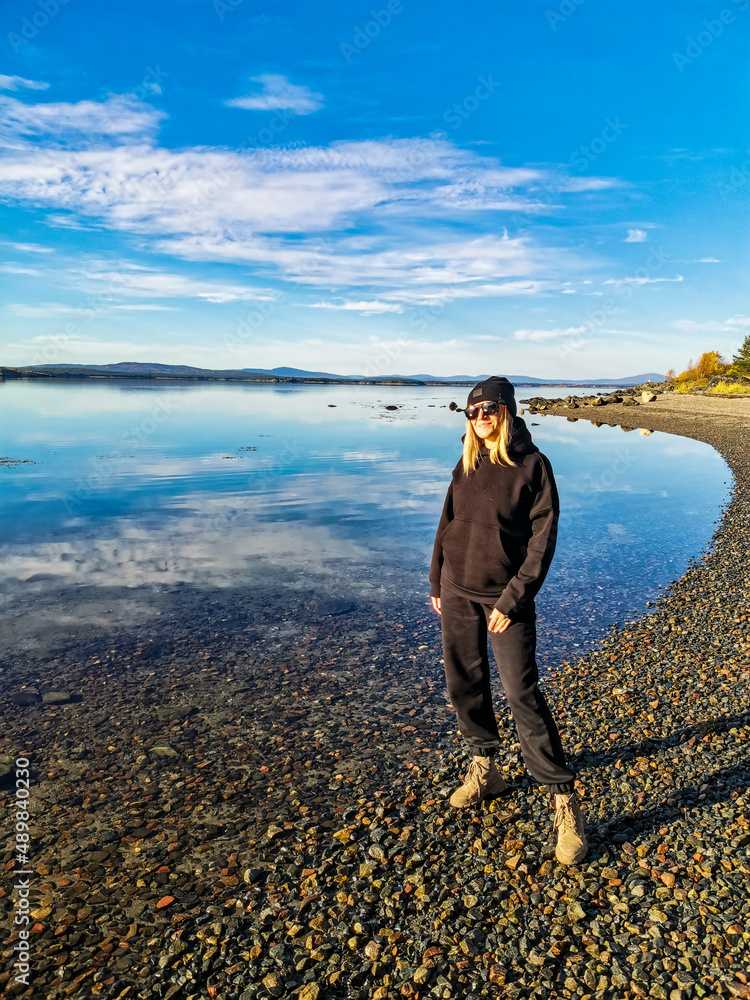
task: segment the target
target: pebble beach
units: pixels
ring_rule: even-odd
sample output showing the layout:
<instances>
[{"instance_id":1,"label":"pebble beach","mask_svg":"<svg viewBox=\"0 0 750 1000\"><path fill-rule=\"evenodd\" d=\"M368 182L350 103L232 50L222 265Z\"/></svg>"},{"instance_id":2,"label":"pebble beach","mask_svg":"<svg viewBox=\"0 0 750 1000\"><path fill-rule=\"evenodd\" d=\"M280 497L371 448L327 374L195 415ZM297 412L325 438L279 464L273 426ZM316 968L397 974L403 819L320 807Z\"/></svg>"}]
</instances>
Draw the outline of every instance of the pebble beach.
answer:
<instances>
[{"instance_id":1,"label":"pebble beach","mask_svg":"<svg viewBox=\"0 0 750 1000\"><path fill-rule=\"evenodd\" d=\"M525 774L514 731L498 697L502 771L510 789L474 810L452 811L446 802L469 763L445 694L439 624L423 593L394 595L390 607L335 599L283 605L260 589L240 601L229 592L210 599L185 587L179 631L168 614L143 637L127 627L14 660L4 650L0 687L5 725L0 736L0 773L6 800L0 896L4 916L0 989L6 996L253 1000L287 996L307 1000L476 997L689 1000L695 997L750 997L750 656L748 559L750 552L750 399L661 394L650 402L547 408L529 420L580 419L692 437L717 448L733 472L734 489L710 545L639 619L617 624L589 653L558 663L542 682L575 771L589 836L590 852L580 865L564 868L555 861L550 797ZM28 983L16 980L17 870L12 810L17 757L30 760L31 896Z\"/></svg>"}]
</instances>

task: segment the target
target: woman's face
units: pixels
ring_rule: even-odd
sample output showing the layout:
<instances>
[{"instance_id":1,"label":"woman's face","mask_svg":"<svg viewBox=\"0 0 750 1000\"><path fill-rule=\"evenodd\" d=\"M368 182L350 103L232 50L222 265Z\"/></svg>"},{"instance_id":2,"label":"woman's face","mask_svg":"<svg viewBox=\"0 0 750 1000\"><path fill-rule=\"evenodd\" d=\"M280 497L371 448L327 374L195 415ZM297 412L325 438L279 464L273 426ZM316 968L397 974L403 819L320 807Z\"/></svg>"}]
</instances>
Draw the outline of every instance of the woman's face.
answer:
<instances>
[{"instance_id":1,"label":"woman's face","mask_svg":"<svg viewBox=\"0 0 750 1000\"><path fill-rule=\"evenodd\" d=\"M472 425L477 436L485 441L492 440L496 437L505 413L506 408L504 404L498 402L498 414L486 415L480 409L476 419L472 421ZM480 401L479 406L486 401Z\"/></svg>"}]
</instances>

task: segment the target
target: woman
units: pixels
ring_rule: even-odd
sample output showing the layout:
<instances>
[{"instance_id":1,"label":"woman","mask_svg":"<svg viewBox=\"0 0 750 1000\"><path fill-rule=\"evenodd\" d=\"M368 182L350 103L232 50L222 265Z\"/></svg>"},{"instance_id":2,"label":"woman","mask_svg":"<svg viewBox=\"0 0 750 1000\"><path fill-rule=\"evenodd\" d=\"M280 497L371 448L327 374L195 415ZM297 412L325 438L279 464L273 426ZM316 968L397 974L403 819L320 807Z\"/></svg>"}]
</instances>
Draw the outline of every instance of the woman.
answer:
<instances>
[{"instance_id":1,"label":"woman","mask_svg":"<svg viewBox=\"0 0 750 1000\"><path fill-rule=\"evenodd\" d=\"M502 793L507 787L492 760L500 741L491 699L487 631L518 734L525 763L534 779L555 794L556 857L562 865L580 862L587 850L583 819L574 789L574 775L568 767L557 728L537 681L535 597L547 574L555 549L559 503L552 469L547 458L536 448L522 418L518 417L513 386L505 377L490 377L470 390L465 413L468 421L462 458L454 470L437 531L430 572L431 599L441 621L446 682L459 727L474 757L463 784L449 800L457 808L475 805L487 795Z\"/></svg>"}]
</instances>

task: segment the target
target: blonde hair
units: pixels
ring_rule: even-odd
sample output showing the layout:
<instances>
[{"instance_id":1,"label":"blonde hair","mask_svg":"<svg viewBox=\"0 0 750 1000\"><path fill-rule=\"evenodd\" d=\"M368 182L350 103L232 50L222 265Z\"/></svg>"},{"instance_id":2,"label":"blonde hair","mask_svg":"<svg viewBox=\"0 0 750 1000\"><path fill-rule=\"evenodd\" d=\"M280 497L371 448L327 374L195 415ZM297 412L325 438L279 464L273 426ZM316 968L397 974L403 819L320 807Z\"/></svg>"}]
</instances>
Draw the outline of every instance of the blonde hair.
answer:
<instances>
[{"instance_id":1,"label":"blonde hair","mask_svg":"<svg viewBox=\"0 0 750 1000\"><path fill-rule=\"evenodd\" d=\"M515 467L517 463L511 458L509 452L512 433L513 419L507 406L502 405L502 418L499 425L499 432L495 440L488 445L489 458L492 463ZM482 440L475 432L472 421L467 421L467 428L464 440L463 457L463 470L465 475L475 470L479 462L480 448Z\"/></svg>"}]
</instances>

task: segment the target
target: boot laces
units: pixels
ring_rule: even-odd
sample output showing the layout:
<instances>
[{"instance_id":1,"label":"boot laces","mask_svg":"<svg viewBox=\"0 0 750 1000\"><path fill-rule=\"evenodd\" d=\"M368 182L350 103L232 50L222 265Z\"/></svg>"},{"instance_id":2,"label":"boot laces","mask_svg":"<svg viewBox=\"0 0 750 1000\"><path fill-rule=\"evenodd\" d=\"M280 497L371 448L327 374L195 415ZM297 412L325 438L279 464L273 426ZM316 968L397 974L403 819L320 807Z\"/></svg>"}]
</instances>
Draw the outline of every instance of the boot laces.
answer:
<instances>
[{"instance_id":1,"label":"boot laces","mask_svg":"<svg viewBox=\"0 0 750 1000\"><path fill-rule=\"evenodd\" d=\"M572 796L556 806L556 814L553 826L554 830L561 826L563 833L570 831L577 831L576 817L573 807L573 798Z\"/></svg>"},{"instance_id":2,"label":"boot laces","mask_svg":"<svg viewBox=\"0 0 750 1000\"><path fill-rule=\"evenodd\" d=\"M481 776L480 765L473 758L466 774L465 784L474 786L477 792L479 792L481 784Z\"/></svg>"}]
</instances>

